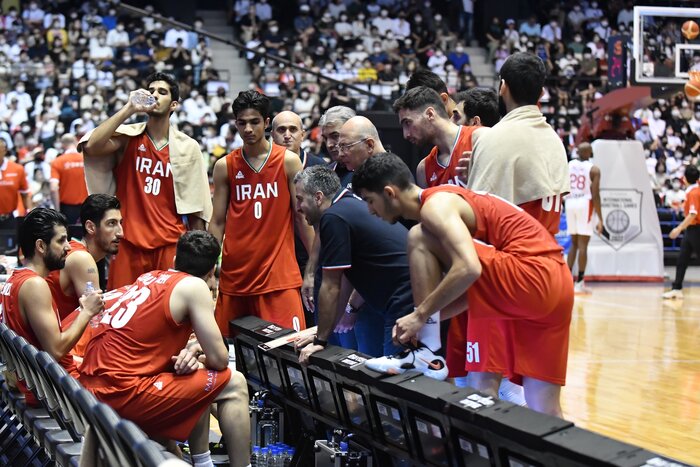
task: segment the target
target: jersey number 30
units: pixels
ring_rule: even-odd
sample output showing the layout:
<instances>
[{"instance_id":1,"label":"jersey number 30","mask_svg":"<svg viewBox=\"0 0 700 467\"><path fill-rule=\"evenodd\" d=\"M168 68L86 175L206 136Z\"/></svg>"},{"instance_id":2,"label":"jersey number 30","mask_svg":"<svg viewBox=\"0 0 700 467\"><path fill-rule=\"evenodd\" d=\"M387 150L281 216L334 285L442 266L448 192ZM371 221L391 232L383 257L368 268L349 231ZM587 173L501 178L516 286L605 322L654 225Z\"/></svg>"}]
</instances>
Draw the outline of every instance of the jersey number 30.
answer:
<instances>
[{"instance_id":1,"label":"jersey number 30","mask_svg":"<svg viewBox=\"0 0 700 467\"><path fill-rule=\"evenodd\" d=\"M151 194L155 196L159 195L161 187L161 181L159 178L155 178L148 176L145 180L144 192L147 194Z\"/></svg>"}]
</instances>

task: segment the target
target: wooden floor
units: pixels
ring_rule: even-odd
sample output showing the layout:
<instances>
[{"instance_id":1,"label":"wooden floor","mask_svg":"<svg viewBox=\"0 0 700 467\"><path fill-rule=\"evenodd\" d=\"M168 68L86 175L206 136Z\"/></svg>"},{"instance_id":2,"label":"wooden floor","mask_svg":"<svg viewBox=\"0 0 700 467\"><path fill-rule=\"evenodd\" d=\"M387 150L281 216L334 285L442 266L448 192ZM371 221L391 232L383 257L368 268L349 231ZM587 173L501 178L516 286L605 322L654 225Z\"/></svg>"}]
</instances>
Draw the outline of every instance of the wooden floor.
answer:
<instances>
[{"instance_id":1,"label":"wooden floor","mask_svg":"<svg viewBox=\"0 0 700 467\"><path fill-rule=\"evenodd\" d=\"M567 385L563 390L563 408L565 417L581 427L670 456L682 461L700 465L700 286L686 288L684 301L662 301L660 296L664 289L661 284L588 284L593 293L586 296L577 296L572 318Z\"/></svg>"}]
</instances>

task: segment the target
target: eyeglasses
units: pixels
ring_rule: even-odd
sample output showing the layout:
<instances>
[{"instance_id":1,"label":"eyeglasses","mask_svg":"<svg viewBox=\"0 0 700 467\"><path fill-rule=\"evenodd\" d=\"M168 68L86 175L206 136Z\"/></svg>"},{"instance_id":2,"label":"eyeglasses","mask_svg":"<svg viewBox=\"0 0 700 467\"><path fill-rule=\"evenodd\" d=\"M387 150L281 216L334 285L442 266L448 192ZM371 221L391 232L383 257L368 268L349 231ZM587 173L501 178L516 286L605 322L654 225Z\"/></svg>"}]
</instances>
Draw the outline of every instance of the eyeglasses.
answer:
<instances>
[{"instance_id":1,"label":"eyeglasses","mask_svg":"<svg viewBox=\"0 0 700 467\"><path fill-rule=\"evenodd\" d=\"M351 147L356 145L365 141L370 138L364 137L366 138L364 138L352 143L346 143L338 144L337 146L339 150L340 151L344 151L350 148Z\"/></svg>"}]
</instances>

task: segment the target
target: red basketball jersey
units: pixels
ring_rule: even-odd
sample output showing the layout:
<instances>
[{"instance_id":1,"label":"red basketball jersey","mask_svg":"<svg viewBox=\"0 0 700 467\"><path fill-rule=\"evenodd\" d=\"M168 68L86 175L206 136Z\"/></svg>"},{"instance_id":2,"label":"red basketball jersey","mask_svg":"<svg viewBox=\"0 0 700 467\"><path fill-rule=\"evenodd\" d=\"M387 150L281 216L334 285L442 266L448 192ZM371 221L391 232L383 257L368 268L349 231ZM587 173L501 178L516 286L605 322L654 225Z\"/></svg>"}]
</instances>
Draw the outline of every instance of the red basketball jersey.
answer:
<instances>
[{"instance_id":1,"label":"red basketball jersey","mask_svg":"<svg viewBox=\"0 0 700 467\"><path fill-rule=\"evenodd\" d=\"M444 192L453 193L462 197L471 207L475 216L477 229L472 236L476 240L492 246L498 250L517 256L547 256L561 259L562 247L558 245L552 236L548 235L543 226L517 206L495 195L481 192L476 192L460 187L448 185L424 189L421 195L421 206L435 193Z\"/></svg>"},{"instance_id":2,"label":"red basketball jersey","mask_svg":"<svg viewBox=\"0 0 700 467\"><path fill-rule=\"evenodd\" d=\"M64 319L77 308L79 307L79 298L76 294L72 295L66 295L63 291L60 284L60 278L61 270L56 270L50 272L46 279L51 291L53 299L57 307L58 312L61 319ZM78 241L71 240L70 243L71 248L68 254L68 256L77 251L88 251L84 244ZM94 284L97 289L99 284Z\"/></svg>"},{"instance_id":3,"label":"red basketball jersey","mask_svg":"<svg viewBox=\"0 0 700 467\"><path fill-rule=\"evenodd\" d=\"M153 249L177 242L180 236L186 230L182 218L176 211L173 179L169 156L169 147L167 143L162 149L157 149L145 131L143 134L130 138L121 161L114 171L117 184L116 195L121 202L124 236L131 244L143 249Z\"/></svg>"},{"instance_id":4,"label":"red basketball jersey","mask_svg":"<svg viewBox=\"0 0 700 467\"><path fill-rule=\"evenodd\" d=\"M267 159L259 170L254 170L243 156L242 148L235 150L226 156L230 189L230 199L227 212L220 281L220 290L229 295L254 295L301 286L302 281L295 255L294 234L294 220L284 161L286 148L272 143Z\"/></svg>"},{"instance_id":5,"label":"red basketball jersey","mask_svg":"<svg viewBox=\"0 0 700 467\"><path fill-rule=\"evenodd\" d=\"M559 231L562 202L562 195L555 195L521 204L519 207L536 219L539 223L543 225L548 232L553 235L557 234Z\"/></svg>"},{"instance_id":6,"label":"red basketball jersey","mask_svg":"<svg viewBox=\"0 0 700 467\"><path fill-rule=\"evenodd\" d=\"M177 324L170 313L169 303L171 292L178 282L188 276L185 272L171 271L151 271L140 276L134 284L125 286L105 294L105 311L98 327L93 330L93 335L87 346L83 363L80 369L81 374L93 376L105 376L115 380L125 380L136 377L152 376L168 371L173 371L171 357L179 354L186 344L192 331L189 321Z\"/></svg>"},{"instance_id":7,"label":"red basketball jersey","mask_svg":"<svg viewBox=\"0 0 700 467\"><path fill-rule=\"evenodd\" d=\"M22 268L14 271L2 288L2 322L19 335L23 337L31 344L41 350L42 347L29 323L22 317L19 304L19 296L20 290L25 281L34 277L39 277L33 270ZM65 368L69 373L76 374L77 370L71 354L68 354L59 360L59 364ZM62 324L61 319L56 308L56 303L52 299L52 307L55 314L60 329L62 330Z\"/></svg>"},{"instance_id":8,"label":"red basketball jersey","mask_svg":"<svg viewBox=\"0 0 700 467\"><path fill-rule=\"evenodd\" d=\"M472 150L472 134L479 126L460 126L458 134L453 146L447 166L443 166L438 159L439 150L436 145L424 160L425 162L425 173L427 186L431 187L448 184L464 186L459 180L456 172L456 168L459 160L462 156L463 152Z\"/></svg>"}]
</instances>

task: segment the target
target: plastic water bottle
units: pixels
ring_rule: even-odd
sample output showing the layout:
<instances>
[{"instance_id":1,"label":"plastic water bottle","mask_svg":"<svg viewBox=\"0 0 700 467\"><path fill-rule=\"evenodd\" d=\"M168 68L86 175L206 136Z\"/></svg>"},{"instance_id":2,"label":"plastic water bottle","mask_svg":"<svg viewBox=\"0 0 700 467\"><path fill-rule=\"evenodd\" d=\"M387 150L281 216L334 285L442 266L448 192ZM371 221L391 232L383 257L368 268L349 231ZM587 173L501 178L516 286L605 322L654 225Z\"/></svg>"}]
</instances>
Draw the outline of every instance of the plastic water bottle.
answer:
<instances>
[{"instance_id":1,"label":"plastic water bottle","mask_svg":"<svg viewBox=\"0 0 700 467\"><path fill-rule=\"evenodd\" d=\"M254 447L253 445L253 452L251 456L251 467L260 467L259 458L260 460L260 446L255 445Z\"/></svg>"},{"instance_id":2,"label":"plastic water bottle","mask_svg":"<svg viewBox=\"0 0 700 467\"><path fill-rule=\"evenodd\" d=\"M100 321L102 317L102 312L100 312L92 317L90 320L90 326L91 328L95 328L99 326ZM86 283L84 295L87 295L95 291L95 287L91 281L86 282Z\"/></svg>"},{"instance_id":3,"label":"plastic water bottle","mask_svg":"<svg viewBox=\"0 0 700 467\"><path fill-rule=\"evenodd\" d=\"M146 107L150 107L157 102L156 98L150 94L145 93L141 92L137 92L132 98L132 102L137 105Z\"/></svg>"},{"instance_id":4,"label":"plastic water bottle","mask_svg":"<svg viewBox=\"0 0 700 467\"><path fill-rule=\"evenodd\" d=\"M261 454L259 460L258 467L269 467L269 448L265 447L261 449Z\"/></svg>"},{"instance_id":5,"label":"plastic water bottle","mask_svg":"<svg viewBox=\"0 0 700 467\"><path fill-rule=\"evenodd\" d=\"M283 467L289 467L293 458L295 452L295 448L288 447L285 451L284 459L283 463Z\"/></svg>"}]
</instances>

